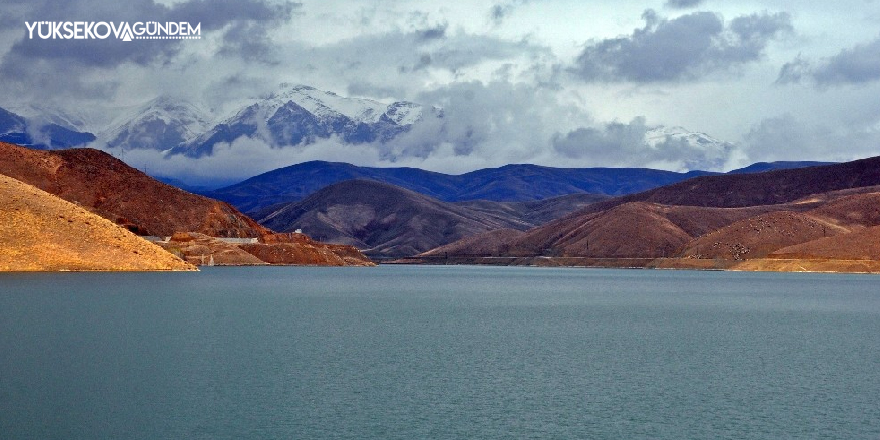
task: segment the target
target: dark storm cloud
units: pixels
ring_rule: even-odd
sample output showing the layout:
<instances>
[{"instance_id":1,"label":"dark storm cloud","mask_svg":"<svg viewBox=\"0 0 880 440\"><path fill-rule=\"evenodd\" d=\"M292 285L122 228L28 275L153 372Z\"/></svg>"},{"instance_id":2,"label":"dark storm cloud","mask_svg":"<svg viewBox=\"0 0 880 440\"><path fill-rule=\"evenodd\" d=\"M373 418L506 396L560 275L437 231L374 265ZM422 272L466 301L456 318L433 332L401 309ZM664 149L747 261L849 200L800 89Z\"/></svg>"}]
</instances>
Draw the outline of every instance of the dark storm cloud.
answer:
<instances>
[{"instance_id":1,"label":"dark storm cloud","mask_svg":"<svg viewBox=\"0 0 880 440\"><path fill-rule=\"evenodd\" d=\"M240 21L231 25L226 31L223 36L223 44L218 51L218 55L239 57L247 61L257 61L269 64L277 64L278 60L274 53L274 47L266 28L263 24L250 21Z\"/></svg>"},{"instance_id":2,"label":"dark storm cloud","mask_svg":"<svg viewBox=\"0 0 880 440\"><path fill-rule=\"evenodd\" d=\"M880 38L871 42L843 50L835 56L825 59L816 65L800 57L784 65L780 72L778 82L783 83L801 82L809 80L820 86L828 86L846 84L858 84L872 82L880 80Z\"/></svg>"},{"instance_id":3,"label":"dark storm cloud","mask_svg":"<svg viewBox=\"0 0 880 440\"><path fill-rule=\"evenodd\" d=\"M492 23L496 25L502 24L504 20L512 14L516 8L525 4L528 3L528 0L516 0L504 3L498 3L492 6L489 12L489 18Z\"/></svg>"},{"instance_id":4,"label":"dark storm cloud","mask_svg":"<svg viewBox=\"0 0 880 440\"><path fill-rule=\"evenodd\" d=\"M683 9L692 8L698 6L703 3L703 0L668 0L665 4L666 8L677 9Z\"/></svg>"},{"instance_id":5,"label":"dark storm cloud","mask_svg":"<svg viewBox=\"0 0 880 440\"><path fill-rule=\"evenodd\" d=\"M420 40L432 40L441 39L446 36L446 31L448 27L448 23L443 23L429 28L420 30L416 33Z\"/></svg>"},{"instance_id":6,"label":"dark storm cloud","mask_svg":"<svg viewBox=\"0 0 880 440\"><path fill-rule=\"evenodd\" d=\"M619 81L652 82L693 80L715 71L723 71L735 66L759 60L769 42L779 34L792 29L790 16L785 13L770 14L766 13L737 17L726 28L720 16L710 12L697 12L669 20L658 17L654 11L648 10L642 16L646 23L645 27L634 31L631 36L600 41L586 47L577 60L572 70L576 75L587 81Z\"/></svg>"},{"instance_id":7,"label":"dark storm cloud","mask_svg":"<svg viewBox=\"0 0 880 440\"><path fill-rule=\"evenodd\" d=\"M341 41L335 44L318 47L288 47L285 54L292 65L307 61L341 74L351 82L364 86L371 83L381 87L387 87L389 82L406 81L408 74L422 72L428 69L444 70L454 74L459 71L492 60L501 60L524 55L531 57L549 57L547 48L534 45L527 41L509 41L488 36L446 31L443 38L425 39L425 29L409 32L398 31Z\"/></svg>"},{"instance_id":8,"label":"dark storm cloud","mask_svg":"<svg viewBox=\"0 0 880 440\"><path fill-rule=\"evenodd\" d=\"M24 7L13 7L3 11L15 16L13 30L22 32L0 62L0 91L34 99L44 99L65 96L96 99L109 97L116 91L120 83L116 67L127 64L164 68L175 66L175 57L186 44L207 44L202 40L135 40L128 42L121 41L112 36L105 40L56 40L28 39L25 22L43 21L134 22L142 21L200 23L200 32L203 37L210 32L223 32L222 45L217 51L222 55L240 55L246 60L268 60L272 52L265 30L290 19L299 4L290 2L273 3L268 0L220 0L216 1L194 0L167 6L148 0L135 0L127 2L108 2L101 0L82 0L67 2L45 1L30 2Z\"/></svg>"},{"instance_id":9,"label":"dark storm cloud","mask_svg":"<svg viewBox=\"0 0 880 440\"><path fill-rule=\"evenodd\" d=\"M291 2L276 4L263 0L221 0L217 1L193 0L168 7L150 0L136 0L124 3L86 0L77 2L61 2L49 1L31 4L29 10L20 12L19 22L23 37L15 43L3 60L3 70L6 75L16 72L8 66L14 63L29 63L35 60L56 60L88 66L107 67L129 62L144 65L159 61L166 61L175 55L184 41L180 40L136 40L129 42L122 42L112 37L105 40L56 40L28 39L24 21L32 22L37 20L60 21L77 21L138 22L155 21L160 23L185 21L194 25L199 22L201 32L219 30L230 24L245 22L277 23L287 20L299 5ZM241 32L241 28L232 27L231 32Z\"/></svg>"}]
</instances>

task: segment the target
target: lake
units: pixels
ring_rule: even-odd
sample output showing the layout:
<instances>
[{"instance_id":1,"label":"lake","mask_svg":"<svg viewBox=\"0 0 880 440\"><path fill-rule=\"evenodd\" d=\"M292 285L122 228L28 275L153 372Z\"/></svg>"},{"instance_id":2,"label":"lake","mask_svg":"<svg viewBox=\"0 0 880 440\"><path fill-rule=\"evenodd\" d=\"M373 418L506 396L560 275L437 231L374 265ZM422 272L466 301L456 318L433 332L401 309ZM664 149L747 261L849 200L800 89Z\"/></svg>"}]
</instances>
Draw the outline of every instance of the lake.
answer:
<instances>
[{"instance_id":1,"label":"lake","mask_svg":"<svg viewBox=\"0 0 880 440\"><path fill-rule=\"evenodd\" d=\"M456 438L729 439L880 438L880 280L877 276L676 271L435 266L382 266L375 268L245 267L204 269L199 273L58 273L0 274L0 437L19 439L133 438L211 438L382 439Z\"/></svg>"}]
</instances>

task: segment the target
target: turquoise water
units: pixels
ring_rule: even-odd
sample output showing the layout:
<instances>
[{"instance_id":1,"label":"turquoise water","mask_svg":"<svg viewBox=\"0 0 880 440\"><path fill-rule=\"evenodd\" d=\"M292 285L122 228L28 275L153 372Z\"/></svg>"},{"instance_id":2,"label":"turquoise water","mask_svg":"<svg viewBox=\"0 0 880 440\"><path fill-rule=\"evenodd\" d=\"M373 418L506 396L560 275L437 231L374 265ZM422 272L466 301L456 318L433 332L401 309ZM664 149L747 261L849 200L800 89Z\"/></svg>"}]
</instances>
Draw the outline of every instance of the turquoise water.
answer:
<instances>
[{"instance_id":1,"label":"turquoise water","mask_svg":"<svg viewBox=\"0 0 880 440\"><path fill-rule=\"evenodd\" d=\"M877 276L578 269L383 266L376 268L209 268L200 273L90 274L4 274L0 284L0 437L17 439L134 438L288 438L405 439L430 438L755 439L880 439L880 280Z\"/></svg>"}]
</instances>

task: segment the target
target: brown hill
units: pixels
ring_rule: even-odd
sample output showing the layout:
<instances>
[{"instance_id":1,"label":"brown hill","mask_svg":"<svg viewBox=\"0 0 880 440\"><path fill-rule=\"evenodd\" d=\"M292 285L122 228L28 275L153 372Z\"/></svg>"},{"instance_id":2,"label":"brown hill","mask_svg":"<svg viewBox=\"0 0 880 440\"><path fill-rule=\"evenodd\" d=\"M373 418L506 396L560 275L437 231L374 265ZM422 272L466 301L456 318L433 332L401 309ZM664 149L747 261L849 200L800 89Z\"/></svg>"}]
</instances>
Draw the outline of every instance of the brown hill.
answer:
<instances>
[{"instance_id":1,"label":"brown hill","mask_svg":"<svg viewBox=\"0 0 880 440\"><path fill-rule=\"evenodd\" d=\"M861 193L855 190L846 190L810 196L802 201L787 205L780 205L778 211L742 220L697 238L686 246L681 254L691 258L716 258L737 260L762 258L783 248L843 234L849 234L867 227L880 225L880 193ZM805 206L814 206L817 202L821 205L804 212L798 213L782 210L786 208L801 208ZM832 240L827 240L826 243L843 243L844 238ZM869 189L876 190L876 186Z\"/></svg>"},{"instance_id":2,"label":"brown hill","mask_svg":"<svg viewBox=\"0 0 880 440\"><path fill-rule=\"evenodd\" d=\"M578 193L541 200L521 202L500 202L480 200L461 202L456 202L455 205L492 215L499 219L516 220L529 227L537 226L562 217L571 213L582 209L592 204L610 199L610 196L599 194Z\"/></svg>"},{"instance_id":3,"label":"brown hill","mask_svg":"<svg viewBox=\"0 0 880 440\"><path fill-rule=\"evenodd\" d=\"M781 248L768 255L768 258L779 259L799 258L804 259L828 259L851 260L880 260L880 226L874 226L854 232L832 236Z\"/></svg>"},{"instance_id":4,"label":"brown hill","mask_svg":"<svg viewBox=\"0 0 880 440\"><path fill-rule=\"evenodd\" d=\"M777 211L741 220L700 237L689 243L682 252L683 256L691 258L716 258L734 260L740 260L764 257L780 248L850 231L805 213L798 213L787 211Z\"/></svg>"},{"instance_id":5,"label":"brown hill","mask_svg":"<svg viewBox=\"0 0 880 440\"><path fill-rule=\"evenodd\" d=\"M0 271L108 270L194 270L194 267L123 228L78 206L8 176L0 175Z\"/></svg>"},{"instance_id":6,"label":"brown hill","mask_svg":"<svg viewBox=\"0 0 880 440\"><path fill-rule=\"evenodd\" d=\"M809 212L814 216L825 220L842 228L855 229L880 225L880 192L870 192L872 193L855 194L834 198Z\"/></svg>"},{"instance_id":7,"label":"brown hill","mask_svg":"<svg viewBox=\"0 0 880 440\"><path fill-rule=\"evenodd\" d=\"M322 241L356 246L372 257L394 257L414 255L464 237L496 229L525 229L532 226L517 218L504 215L502 210L487 212L437 200L393 185L369 180L350 180L326 187L302 201L283 205L270 212L266 212L258 219L263 225L279 231L292 231L299 229Z\"/></svg>"},{"instance_id":8,"label":"brown hill","mask_svg":"<svg viewBox=\"0 0 880 440\"><path fill-rule=\"evenodd\" d=\"M567 216L572 220L582 215L603 211L625 203L634 202L646 202L682 206L723 207L731 208L792 203L797 201L815 206L832 199L861 192L866 188L880 185L880 156L851 162L794 169L785 169L749 174L731 174L695 177L684 181L635 194L623 196L595 203Z\"/></svg>"},{"instance_id":9,"label":"brown hill","mask_svg":"<svg viewBox=\"0 0 880 440\"><path fill-rule=\"evenodd\" d=\"M91 149L76 149L53 151L40 151L0 142L0 172L82 206L141 235L169 236L178 231L193 231L213 236L230 237L257 237L270 232L228 204L190 193L157 181L106 153Z\"/></svg>"},{"instance_id":10,"label":"brown hill","mask_svg":"<svg viewBox=\"0 0 880 440\"><path fill-rule=\"evenodd\" d=\"M421 256L436 257L461 256L477 255L478 256L496 256L509 254L510 244L523 236L525 232L513 229L499 229L463 238L452 243L438 247L421 254Z\"/></svg>"},{"instance_id":11,"label":"brown hill","mask_svg":"<svg viewBox=\"0 0 880 440\"><path fill-rule=\"evenodd\" d=\"M753 174L736 174L698 177L631 196L621 197L622 201L634 200L674 205L725 207L742 207L762 205L775 205L794 201L807 196L852 188L880 185L880 156L849 162L822 166L772 171Z\"/></svg>"},{"instance_id":12,"label":"brown hill","mask_svg":"<svg viewBox=\"0 0 880 440\"><path fill-rule=\"evenodd\" d=\"M680 248L692 239L738 220L766 212L764 207L730 209L726 208L709 208L686 206L670 206L650 203L634 202L616 206L604 211L567 217L530 230L510 245L510 254L516 256L551 256L613 258L653 258L675 255Z\"/></svg>"},{"instance_id":13,"label":"brown hill","mask_svg":"<svg viewBox=\"0 0 880 440\"><path fill-rule=\"evenodd\" d=\"M264 265L268 263L243 250L237 245L224 242L213 237L198 233L179 232L172 235L167 242L156 243L167 251L184 259L188 262L198 266L211 265L223 266L232 265L236 266L259 265Z\"/></svg>"}]
</instances>

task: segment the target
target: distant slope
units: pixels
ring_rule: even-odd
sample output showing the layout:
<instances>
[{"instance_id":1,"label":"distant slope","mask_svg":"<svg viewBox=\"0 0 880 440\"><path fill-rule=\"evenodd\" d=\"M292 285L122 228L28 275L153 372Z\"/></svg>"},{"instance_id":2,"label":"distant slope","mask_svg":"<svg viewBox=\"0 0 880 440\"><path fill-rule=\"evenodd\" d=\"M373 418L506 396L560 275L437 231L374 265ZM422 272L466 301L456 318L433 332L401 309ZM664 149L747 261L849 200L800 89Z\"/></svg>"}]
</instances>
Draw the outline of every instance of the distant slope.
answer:
<instances>
[{"instance_id":1,"label":"distant slope","mask_svg":"<svg viewBox=\"0 0 880 440\"><path fill-rule=\"evenodd\" d=\"M311 161L273 170L227 187L203 193L207 196L228 202L245 212L252 212L277 203L298 201L329 185L350 179L370 179L402 187L444 201L463 201L482 200L511 202L543 200L564 195L583 193L616 196L633 194L700 176L715 176L721 174L701 171L684 173L638 168L556 168L524 164L482 169L459 175L450 175L413 168L380 168L360 167L346 163ZM755 164L729 173L741 175L772 170L800 168L828 164L823 162L775 162Z\"/></svg>"},{"instance_id":2,"label":"distant slope","mask_svg":"<svg viewBox=\"0 0 880 440\"><path fill-rule=\"evenodd\" d=\"M430 250L422 254L423 256L440 257L456 257L476 255L477 256L490 256L508 255L511 243L525 235L525 232L513 229L498 229L466 237L451 243Z\"/></svg>"},{"instance_id":3,"label":"distant slope","mask_svg":"<svg viewBox=\"0 0 880 440\"><path fill-rule=\"evenodd\" d=\"M692 239L727 225L735 221L766 212L764 208L727 209L661 205L641 202L630 202L599 212L569 217L554 221L533 229L509 244L509 254L516 256L568 256L603 258L656 258L676 255L678 250Z\"/></svg>"},{"instance_id":4,"label":"distant slope","mask_svg":"<svg viewBox=\"0 0 880 440\"><path fill-rule=\"evenodd\" d=\"M814 167L773 171L751 174L738 174L711 176L702 176L618 199L613 203L623 203L631 201L640 201L673 205L724 207L740 207L760 205L771 205L789 202L811 195L852 188L880 185L880 156L850 162ZM603 207L595 206L590 209L599 209Z\"/></svg>"},{"instance_id":5,"label":"distant slope","mask_svg":"<svg viewBox=\"0 0 880 440\"><path fill-rule=\"evenodd\" d=\"M880 261L880 226L874 226L854 232L827 237L777 249L769 256L773 258L798 258L856 260L871 260Z\"/></svg>"},{"instance_id":6,"label":"distant slope","mask_svg":"<svg viewBox=\"0 0 880 440\"><path fill-rule=\"evenodd\" d=\"M494 237L488 234L459 241L424 254L436 257L442 250L444 258L458 254L472 258L476 255L516 258L590 258L589 262L569 260L571 264L605 264L595 259L678 259L674 262L656 263L663 267L740 268L754 270L794 270L801 267L822 270L850 268L867 271L869 267L859 263L804 263L809 258L848 260L871 258L880 247L873 244L873 229L880 226L880 159L875 158L806 169L775 171L757 174L701 177L638 194L595 203L582 210L519 234ZM746 266L731 263L743 260L763 260ZM630 260L625 264L656 264L649 261L634 263ZM500 243L489 243L496 238Z\"/></svg>"},{"instance_id":7,"label":"distant slope","mask_svg":"<svg viewBox=\"0 0 880 440\"><path fill-rule=\"evenodd\" d=\"M481 200L454 202L455 205L502 218L516 218L532 226L536 226L561 217L595 203L609 199L611 196L583 193L566 195L542 200L523 202L500 202Z\"/></svg>"},{"instance_id":8,"label":"distant slope","mask_svg":"<svg viewBox=\"0 0 880 440\"><path fill-rule=\"evenodd\" d=\"M629 194L711 173L703 172L678 173L660 170L627 168L591 168L577 169L555 168L532 165L509 165L498 168L478 170L461 175L450 175L411 168L379 168L359 167L344 163L312 161L278 169L253 177L235 185L204 193L208 196L229 202L245 212L251 212L276 203L298 201L329 185L351 179L370 179L402 187L444 201L490 200L495 201L532 201L578 193L613 195Z\"/></svg>"},{"instance_id":9,"label":"distant slope","mask_svg":"<svg viewBox=\"0 0 880 440\"><path fill-rule=\"evenodd\" d=\"M835 164L832 162L803 161L777 161L775 162L758 162L743 168L741 168L729 171L727 174L745 174L762 172L785 169L794 169Z\"/></svg>"},{"instance_id":10,"label":"distant slope","mask_svg":"<svg viewBox=\"0 0 880 440\"><path fill-rule=\"evenodd\" d=\"M732 260L740 260L765 257L769 254L781 248L830 236L850 232L808 214L786 211L777 211L741 220L691 241L682 252L683 256L695 258L718 258Z\"/></svg>"},{"instance_id":11,"label":"distant slope","mask_svg":"<svg viewBox=\"0 0 880 440\"><path fill-rule=\"evenodd\" d=\"M351 179L369 179L398 186L436 198L456 192L455 184L447 175L411 168L377 168L359 167L345 163L317 161L311 161L291 166L277 169L248 179L235 185L204 193L207 196L228 202L246 212L252 212L277 203L299 201L330 185Z\"/></svg>"},{"instance_id":12,"label":"distant slope","mask_svg":"<svg viewBox=\"0 0 880 440\"><path fill-rule=\"evenodd\" d=\"M153 244L136 236L127 230L74 204L7 176L0 175L0 271L112 270L191 270L195 268Z\"/></svg>"},{"instance_id":13,"label":"distant slope","mask_svg":"<svg viewBox=\"0 0 880 440\"><path fill-rule=\"evenodd\" d=\"M103 152L91 149L76 149L57 151L38 151L0 142L0 172L87 208L110 220L127 226L141 235L154 235L169 236L178 231L198 232L213 236L230 237L257 237L270 232L228 204L190 193L159 182Z\"/></svg>"},{"instance_id":14,"label":"distant slope","mask_svg":"<svg viewBox=\"0 0 880 440\"><path fill-rule=\"evenodd\" d=\"M351 180L329 186L300 202L283 205L271 212L265 212L257 219L264 225L277 231L291 231L299 229L319 240L356 246L372 257L395 257L413 255L456 240L463 237L491 230L508 228L527 229L532 225L516 218L479 211L437 200L396 186L369 180Z\"/></svg>"},{"instance_id":15,"label":"distant slope","mask_svg":"<svg viewBox=\"0 0 880 440\"><path fill-rule=\"evenodd\" d=\"M797 249L797 245L823 240L825 252L816 254L831 255L857 255L849 249L864 249L865 245L856 245L851 238L840 237L833 240L828 240L839 235L856 236L866 228L871 228L880 225L880 192L853 194L838 198L830 197L816 197L831 200L823 201L818 207L799 213L782 210L742 220L703 236L689 243L683 252L684 256L693 256L701 258L721 258L737 260L759 258L778 253L811 253L806 247ZM830 252L829 243L837 244L845 247ZM793 249L786 251L779 250L788 247Z\"/></svg>"}]
</instances>

